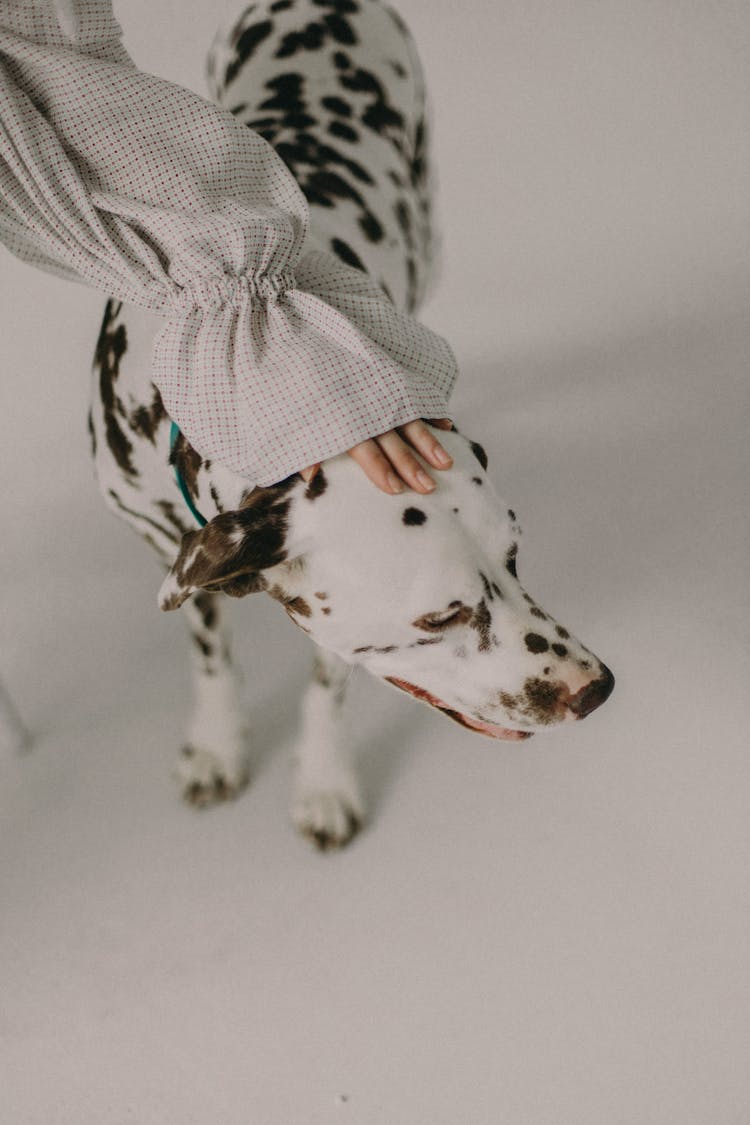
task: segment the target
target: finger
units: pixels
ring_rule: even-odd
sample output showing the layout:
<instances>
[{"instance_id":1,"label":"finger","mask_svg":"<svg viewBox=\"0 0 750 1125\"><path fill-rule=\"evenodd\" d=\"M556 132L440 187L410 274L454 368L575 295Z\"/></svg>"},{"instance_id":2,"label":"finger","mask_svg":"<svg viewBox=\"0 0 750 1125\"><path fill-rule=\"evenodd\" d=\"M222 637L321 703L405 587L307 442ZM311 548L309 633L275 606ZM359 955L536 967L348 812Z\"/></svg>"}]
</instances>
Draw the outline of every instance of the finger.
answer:
<instances>
[{"instance_id":1,"label":"finger","mask_svg":"<svg viewBox=\"0 0 750 1125\"><path fill-rule=\"evenodd\" d=\"M300 471L300 475L305 482L308 483L312 480L320 468L320 463L316 463Z\"/></svg>"},{"instance_id":2,"label":"finger","mask_svg":"<svg viewBox=\"0 0 750 1125\"><path fill-rule=\"evenodd\" d=\"M418 419L399 427L399 432L406 441L427 461L436 468L441 469L449 468L453 462L451 456L443 447L426 424L420 419Z\"/></svg>"},{"instance_id":3,"label":"finger","mask_svg":"<svg viewBox=\"0 0 750 1125\"><path fill-rule=\"evenodd\" d=\"M382 450L376 440L370 439L355 446L347 452L364 471L370 480L380 489L389 494L395 494L403 491L403 484L394 471L391 463Z\"/></svg>"},{"instance_id":4,"label":"finger","mask_svg":"<svg viewBox=\"0 0 750 1125\"><path fill-rule=\"evenodd\" d=\"M378 444L383 451L401 479L418 492L425 493L433 491L435 487L435 483L415 456L410 445L403 440L396 431L390 431L376 438Z\"/></svg>"},{"instance_id":5,"label":"finger","mask_svg":"<svg viewBox=\"0 0 750 1125\"><path fill-rule=\"evenodd\" d=\"M431 418L426 420L429 424L443 430L449 430L453 429L453 423L451 419L447 418L443 418L437 419Z\"/></svg>"}]
</instances>

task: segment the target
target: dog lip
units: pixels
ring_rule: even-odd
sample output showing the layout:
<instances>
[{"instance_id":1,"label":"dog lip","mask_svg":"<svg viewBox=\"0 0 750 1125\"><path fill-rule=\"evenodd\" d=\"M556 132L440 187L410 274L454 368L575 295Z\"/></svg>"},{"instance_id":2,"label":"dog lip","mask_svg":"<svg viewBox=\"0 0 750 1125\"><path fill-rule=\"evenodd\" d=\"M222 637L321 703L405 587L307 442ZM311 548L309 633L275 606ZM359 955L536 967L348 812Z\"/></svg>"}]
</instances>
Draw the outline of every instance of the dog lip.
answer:
<instances>
[{"instance_id":1,"label":"dog lip","mask_svg":"<svg viewBox=\"0 0 750 1125\"><path fill-rule=\"evenodd\" d=\"M533 732L515 730L498 726L474 719L450 707L441 700L425 690L407 681L392 677L384 677L389 683L415 698L432 706L459 724L472 731L497 740L516 741L525 740L533 736Z\"/></svg>"}]
</instances>

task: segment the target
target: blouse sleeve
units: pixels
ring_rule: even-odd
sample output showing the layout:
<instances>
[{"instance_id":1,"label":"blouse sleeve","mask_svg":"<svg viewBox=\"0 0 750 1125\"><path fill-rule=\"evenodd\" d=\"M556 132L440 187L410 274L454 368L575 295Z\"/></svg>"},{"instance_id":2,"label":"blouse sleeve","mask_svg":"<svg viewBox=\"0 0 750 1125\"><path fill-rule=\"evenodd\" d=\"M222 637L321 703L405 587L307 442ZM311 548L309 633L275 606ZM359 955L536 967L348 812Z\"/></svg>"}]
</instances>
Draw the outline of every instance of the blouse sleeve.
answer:
<instances>
[{"instance_id":1,"label":"blouse sleeve","mask_svg":"<svg viewBox=\"0 0 750 1125\"><path fill-rule=\"evenodd\" d=\"M15 255L39 268L92 286L165 317L154 347L152 374L168 412L198 451L257 483L266 484L414 418L443 416L457 372L451 349L440 337L396 309L368 277L324 253L301 253L309 221L307 203L289 171L267 142L219 107L183 88L138 70L125 50L108 0L13 0L0 0L0 238Z\"/></svg>"}]
</instances>

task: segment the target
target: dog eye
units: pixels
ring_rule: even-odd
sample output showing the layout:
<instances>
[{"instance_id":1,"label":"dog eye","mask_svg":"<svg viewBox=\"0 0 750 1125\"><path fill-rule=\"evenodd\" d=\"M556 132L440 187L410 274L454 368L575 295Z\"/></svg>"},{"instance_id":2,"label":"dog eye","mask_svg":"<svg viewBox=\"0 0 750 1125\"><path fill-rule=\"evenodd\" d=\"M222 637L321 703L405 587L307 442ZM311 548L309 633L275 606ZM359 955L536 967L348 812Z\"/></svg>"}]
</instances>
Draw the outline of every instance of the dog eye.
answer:
<instances>
[{"instance_id":1,"label":"dog eye","mask_svg":"<svg viewBox=\"0 0 750 1125\"><path fill-rule=\"evenodd\" d=\"M471 615L471 609L458 600L452 603L444 610L426 614L418 618L412 623L415 627L432 632L442 631L450 626L466 622Z\"/></svg>"}]
</instances>

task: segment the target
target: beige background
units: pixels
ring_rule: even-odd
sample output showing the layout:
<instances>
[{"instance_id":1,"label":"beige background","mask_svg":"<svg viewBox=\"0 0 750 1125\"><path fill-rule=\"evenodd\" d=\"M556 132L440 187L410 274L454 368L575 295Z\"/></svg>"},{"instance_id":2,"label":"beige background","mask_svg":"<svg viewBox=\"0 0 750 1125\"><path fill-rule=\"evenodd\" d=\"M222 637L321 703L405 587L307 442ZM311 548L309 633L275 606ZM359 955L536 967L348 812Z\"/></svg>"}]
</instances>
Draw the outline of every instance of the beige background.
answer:
<instances>
[{"instance_id":1,"label":"beige background","mask_svg":"<svg viewBox=\"0 0 750 1125\"><path fill-rule=\"evenodd\" d=\"M742 2L508 3L402 0L433 88L444 256L442 284L423 317L452 341L463 366L455 417L489 448L492 475L526 526L522 572L532 592L611 664L619 683L611 702L583 725L516 748L490 744L364 678L354 686L355 729L374 812L370 830L344 855L310 855L286 823L287 758L295 727L293 699L305 677L307 642L263 599L249 599L236 614L254 737L255 783L235 806L198 817L177 803L167 774L189 698L181 623L156 612L158 572L144 547L103 510L90 477L85 429L88 370L102 298L1 257L0 670L38 736L33 756L0 762L0 943L3 1115L18 1125L206 1125L322 1125L343 1120L362 1125L746 1125L750 1118L750 970L748 672L748 246L750 14ZM202 91L202 58L219 18L239 9L192 0L128 0L117 5L129 48L140 65Z\"/></svg>"}]
</instances>

